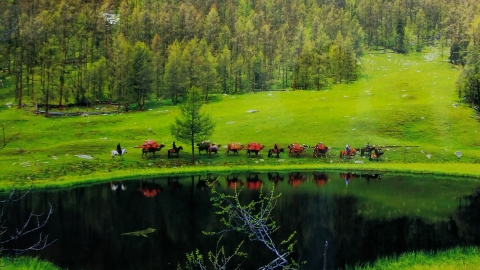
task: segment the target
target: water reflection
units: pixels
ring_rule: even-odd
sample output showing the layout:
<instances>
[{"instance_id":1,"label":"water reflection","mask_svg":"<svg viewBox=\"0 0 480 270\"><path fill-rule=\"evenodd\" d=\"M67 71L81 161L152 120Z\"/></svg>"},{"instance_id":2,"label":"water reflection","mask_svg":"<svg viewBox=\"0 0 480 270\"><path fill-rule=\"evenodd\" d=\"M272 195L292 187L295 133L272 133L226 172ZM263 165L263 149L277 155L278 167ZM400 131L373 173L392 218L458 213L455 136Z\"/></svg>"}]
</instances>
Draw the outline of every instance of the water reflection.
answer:
<instances>
[{"instance_id":1,"label":"water reflection","mask_svg":"<svg viewBox=\"0 0 480 270\"><path fill-rule=\"evenodd\" d=\"M442 249L460 245L480 245L480 206L477 182L457 179L394 175L365 172L360 173L298 172L285 173L271 172L224 175L209 174L183 177L170 177L117 182L58 191L35 191L11 208L5 208L5 217L13 222L20 222L32 207L39 209L51 202L55 211L50 220L46 233L58 240L55 244L40 253L41 257L69 269L176 269L177 264L185 262L185 253L198 249L204 252L215 250L217 237L203 235L201 231L220 231L222 227L211 205L209 191L213 185L219 192L232 193L233 187L242 188L242 202L257 198L261 185L267 193L274 185L277 193L283 193L272 214L280 228L273 237L275 242L284 239L293 231L297 231L294 259L307 261L307 269L321 269L324 264L323 253L325 242L328 240L327 269L336 269L345 266L374 260L379 256L386 256L414 250ZM254 269L271 259L272 255L261 246L247 240L241 250L250 254L242 269ZM226 250L232 252L243 238L234 234L227 234L222 243ZM157 229L146 237L121 236L123 233L139 231L147 228Z\"/></svg>"}]
</instances>

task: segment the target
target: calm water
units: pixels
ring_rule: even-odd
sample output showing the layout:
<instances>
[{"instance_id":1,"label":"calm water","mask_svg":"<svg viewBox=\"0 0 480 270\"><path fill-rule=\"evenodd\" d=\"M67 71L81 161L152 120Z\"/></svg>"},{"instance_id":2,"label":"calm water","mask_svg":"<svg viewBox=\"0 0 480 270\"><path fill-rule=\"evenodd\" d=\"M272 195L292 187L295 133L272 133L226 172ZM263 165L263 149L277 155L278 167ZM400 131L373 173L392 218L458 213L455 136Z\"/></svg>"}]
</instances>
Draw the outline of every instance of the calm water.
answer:
<instances>
[{"instance_id":1,"label":"calm water","mask_svg":"<svg viewBox=\"0 0 480 270\"><path fill-rule=\"evenodd\" d=\"M282 193L273 214L281 229L273 236L277 241L284 239L293 231L297 231L294 259L307 261L305 269L322 269L324 264L324 245L328 240L327 263L328 269L337 269L349 265L373 261L379 256L386 256L414 250L437 250L455 246L480 245L480 206L478 193L479 180L408 176L385 174L381 175L314 172L222 175L207 175L176 178L161 178L109 183L63 190L35 190L18 203L6 205L4 217L12 224L19 224L34 207L37 213L45 212L49 201L53 206L54 212L43 232L57 241L46 249L29 255L37 255L64 268L73 269L175 269L179 262L184 265L186 253L198 249L203 252L215 250L218 237L202 235L202 231L217 231L223 228L209 200L211 194L204 182L218 180L217 190L230 193L234 182L244 187L241 197L245 202L258 197L258 189L263 182L266 192L275 184L277 192ZM268 262L272 255L260 244L246 241L241 249L250 255L243 265L242 269L255 269ZM230 233L225 235L221 243L231 252L245 236ZM156 231L147 237L122 235L122 233L142 230L155 227Z\"/></svg>"}]
</instances>

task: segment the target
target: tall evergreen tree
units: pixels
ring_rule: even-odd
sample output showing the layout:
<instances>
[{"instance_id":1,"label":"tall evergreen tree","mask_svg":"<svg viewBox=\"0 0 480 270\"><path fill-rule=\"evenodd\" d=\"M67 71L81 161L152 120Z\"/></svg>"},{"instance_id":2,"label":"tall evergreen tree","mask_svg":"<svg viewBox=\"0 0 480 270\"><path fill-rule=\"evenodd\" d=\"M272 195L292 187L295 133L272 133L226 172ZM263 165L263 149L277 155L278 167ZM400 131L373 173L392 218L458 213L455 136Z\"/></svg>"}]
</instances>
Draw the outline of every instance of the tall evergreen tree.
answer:
<instances>
[{"instance_id":1,"label":"tall evergreen tree","mask_svg":"<svg viewBox=\"0 0 480 270\"><path fill-rule=\"evenodd\" d=\"M151 92L152 88L152 54L149 48L142 42L137 42L133 48L132 55L132 72L129 78L133 81L128 85L131 85L133 91L136 96L137 109L141 110L145 110L145 101Z\"/></svg>"},{"instance_id":2,"label":"tall evergreen tree","mask_svg":"<svg viewBox=\"0 0 480 270\"><path fill-rule=\"evenodd\" d=\"M195 142L210 136L213 132L215 125L211 118L208 114L201 112L203 101L202 90L195 87L190 89L189 93L188 93L186 102L180 105L181 113L180 117L175 119L175 123L171 127L171 134L177 139L181 141L191 143L191 161L193 165L195 161Z\"/></svg>"},{"instance_id":3,"label":"tall evergreen tree","mask_svg":"<svg viewBox=\"0 0 480 270\"><path fill-rule=\"evenodd\" d=\"M182 50L179 42L175 41L168 49L168 57L167 62L165 66L164 81L165 86L166 94L170 97L172 105L176 103L180 94L183 93L186 88L185 82L185 78L183 72L184 68L182 60Z\"/></svg>"}]
</instances>

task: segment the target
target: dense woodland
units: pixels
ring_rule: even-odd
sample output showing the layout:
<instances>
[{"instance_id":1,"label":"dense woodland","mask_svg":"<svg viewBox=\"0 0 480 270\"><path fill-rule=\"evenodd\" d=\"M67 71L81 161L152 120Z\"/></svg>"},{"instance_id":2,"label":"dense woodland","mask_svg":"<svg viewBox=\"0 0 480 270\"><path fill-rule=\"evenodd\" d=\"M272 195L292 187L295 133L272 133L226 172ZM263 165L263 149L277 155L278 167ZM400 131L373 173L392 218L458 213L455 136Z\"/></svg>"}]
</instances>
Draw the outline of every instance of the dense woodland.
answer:
<instances>
[{"instance_id":1,"label":"dense woodland","mask_svg":"<svg viewBox=\"0 0 480 270\"><path fill-rule=\"evenodd\" d=\"M420 52L430 45L445 48L451 62L462 68L457 89L459 97L470 103L480 104L480 6L477 0L219 0L0 0L0 80L10 79L14 84L16 103L64 106L69 104L84 105L106 102L122 105L136 103L139 109L144 109L145 101L157 99L170 99L173 105L193 86L203 90L207 102L209 93L224 93L231 94L274 89L319 89L334 83L348 83L357 79L361 72L361 55L365 53L381 53L387 50L399 53Z\"/></svg>"}]
</instances>

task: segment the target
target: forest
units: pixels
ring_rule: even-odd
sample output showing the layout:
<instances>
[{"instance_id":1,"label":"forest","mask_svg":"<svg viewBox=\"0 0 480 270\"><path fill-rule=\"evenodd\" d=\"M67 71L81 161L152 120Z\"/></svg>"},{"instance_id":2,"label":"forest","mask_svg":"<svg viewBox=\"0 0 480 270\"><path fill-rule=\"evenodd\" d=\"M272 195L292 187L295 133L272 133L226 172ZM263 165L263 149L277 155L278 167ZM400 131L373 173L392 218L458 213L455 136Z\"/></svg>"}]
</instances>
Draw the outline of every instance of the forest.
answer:
<instances>
[{"instance_id":1,"label":"forest","mask_svg":"<svg viewBox=\"0 0 480 270\"><path fill-rule=\"evenodd\" d=\"M193 86L202 89L207 103L210 93L238 94L255 91L295 89L322 90L333 84L354 82L362 73L361 56L367 53L384 53L388 50L398 53L421 52L431 46L437 46L449 61L460 70L456 91L460 100L480 108L480 4L475 0L237 0L0 0L0 87L11 84L15 96L10 97L18 107L36 105L45 107L47 115L50 107L82 106L107 102L122 107L144 110L146 101L164 99L175 105Z\"/></svg>"}]
</instances>

